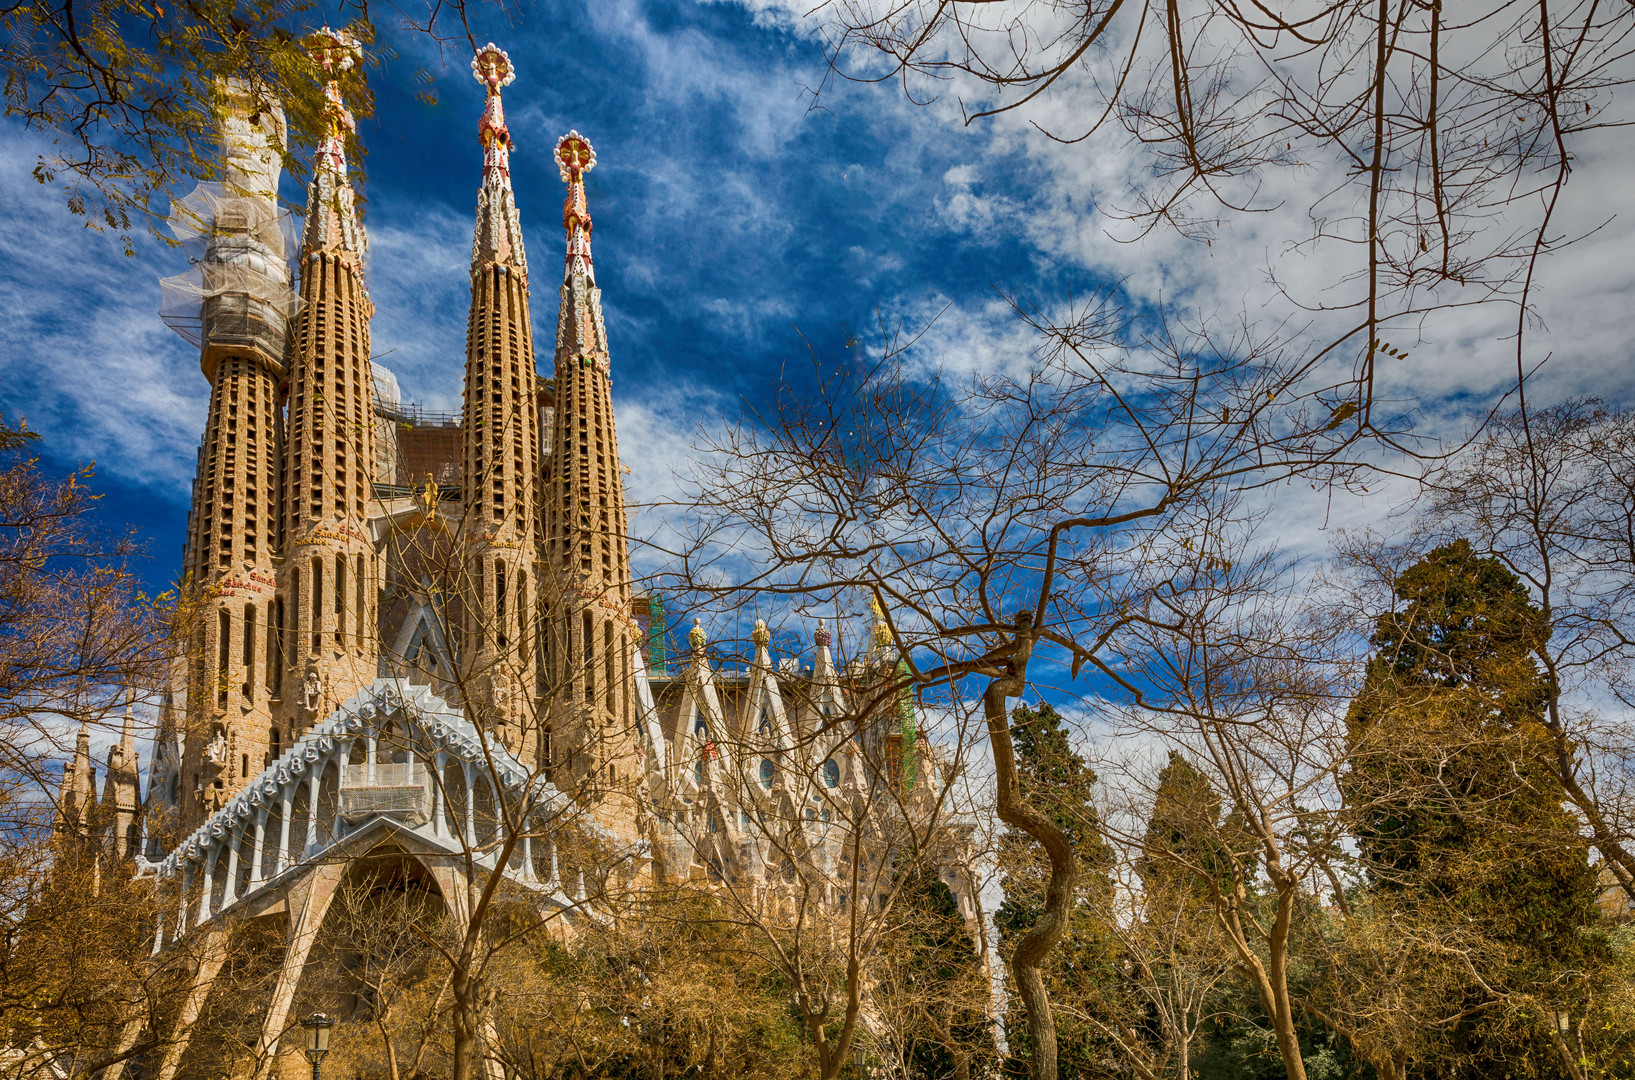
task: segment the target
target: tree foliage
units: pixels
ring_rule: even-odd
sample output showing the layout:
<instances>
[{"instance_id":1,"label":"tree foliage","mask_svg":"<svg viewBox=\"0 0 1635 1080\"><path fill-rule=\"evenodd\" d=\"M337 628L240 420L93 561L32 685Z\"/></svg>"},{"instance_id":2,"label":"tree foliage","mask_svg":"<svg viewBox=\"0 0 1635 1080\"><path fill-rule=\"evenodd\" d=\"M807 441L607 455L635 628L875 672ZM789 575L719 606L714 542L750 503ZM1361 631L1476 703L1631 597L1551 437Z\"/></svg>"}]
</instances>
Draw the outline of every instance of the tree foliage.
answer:
<instances>
[{"instance_id":1,"label":"tree foliage","mask_svg":"<svg viewBox=\"0 0 1635 1080\"><path fill-rule=\"evenodd\" d=\"M151 200L189 181L220 179L220 157L216 134L225 80L243 79L258 97L282 107L288 121L284 166L299 175L302 157L323 135L321 85L303 47L304 34L317 28L319 9L309 0L91 0L7 4L0 15L0 53L6 113L52 139L53 151L40 157L33 172L38 183L60 185L68 209L89 227L124 233L129 254L133 228L157 231L161 221ZM344 75L348 105L361 117L369 114L372 101L360 70ZM363 40L372 40L370 24L361 18L347 28Z\"/></svg>"},{"instance_id":2,"label":"tree foliage","mask_svg":"<svg viewBox=\"0 0 1635 1080\"><path fill-rule=\"evenodd\" d=\"M1446 1054L1474 1075L1501 1068L1523 1076L1555 1068L1555 1052L1539 1025L1540 1002L1579 1008L1609 960L1597 905L1597 874L1577 817L1567 810L1543 717L1549 682L1535 662L1546 624L1515 576L1496 559L1480 556L1462 539L1436 548L1395 579L1398 606L1377 618L1366 680L1348 715L1349 767L1343 783L1368 880L1381 901L1437 926L1443 947L1464 957L1466 1013L1451 1029Z\"/></svg>"}]
</instances>

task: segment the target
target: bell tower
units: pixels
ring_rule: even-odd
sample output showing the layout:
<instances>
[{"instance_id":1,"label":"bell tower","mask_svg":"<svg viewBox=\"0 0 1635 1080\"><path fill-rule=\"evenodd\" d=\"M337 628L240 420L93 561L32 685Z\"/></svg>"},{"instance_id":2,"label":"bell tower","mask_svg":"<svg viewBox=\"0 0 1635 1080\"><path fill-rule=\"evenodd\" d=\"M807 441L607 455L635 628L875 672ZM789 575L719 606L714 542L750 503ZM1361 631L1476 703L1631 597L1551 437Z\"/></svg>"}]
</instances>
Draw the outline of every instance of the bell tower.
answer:
<instances>
[{"instance_id":1,"label":"bell tower","mask_svg":"<svg viewBox=\"0 0 1635 1080\"><path fill-rule=\"evenodd\" d=\"M352 36L326 27L313 36L308 53L323 72L327 134L319 146L309 187L299 264L301 305L292 339L284 461L279 633L284 664L282 700L283 738L297 737L376 676L376 556L366 530L374 457L373 394L369 323L374 309L362 278L366 239L358 221L345 152L345 138L357 128L341 97L338 78L362 56Z\"/></svg>"},{"instance_id":2,"label":"bell tower","mask_svg":"<svg viewBox=\"0 0 1635 1080\"><path fill-rule=\"evenodd\" d=\"M177 203L174 227L203 239L203 255L192 277L166 280L166 291L191 288L196 293L201 367L211 389L206 426L199 452L188 535L182 624L187 635L186 709L182 735L188 766L181 778L181 820L190 824L221 803L264 766L278 664L268 645L276 612L274 568L280 441L277 387L284 376L287 320L293 301L277 198L285 118L276 104L259 97L249 83L235 78L222 83L223 182L206 184Z\"/></svg>"},{"instance_id":3,"label":"bell tower","mask_svg":"<svg viewBox=\"0 0 1635 1080\"><path fill-rule=\"evenodd\" d=\"M471 295L467 332L462 439L462 541L465 569L465 637L461 657L473 719L494 732L511 751L531 754L534 740L532 639L539 593L536 568L540 431L527 263L509 168L510 139L500 91L516 77L508 54L490 42L472 60L472 71L487 93L478 133L484 154L470 269Z\"/></svg>"},{"instance_id":4,"label":"bell tower","mask_svg":"<svg viewBox=\"0 0 1635 1080\"><path fill-rule=\"evenodd\" d=\"M555 585L549 612L552 661L546 679L558 745L556 771L565 787L619 792L629 786L639 762L633 700L636 625L630 614L630 567L626 517L611 397L611 368L601 304L591 253L591 219L587 209L584 176L597 162L591 144L575 130L559 139L554 156L568 191L564 206L566 257L555 345L555 412L550 476L546 480L544 555Z\"/></svg>"}]
</instances>

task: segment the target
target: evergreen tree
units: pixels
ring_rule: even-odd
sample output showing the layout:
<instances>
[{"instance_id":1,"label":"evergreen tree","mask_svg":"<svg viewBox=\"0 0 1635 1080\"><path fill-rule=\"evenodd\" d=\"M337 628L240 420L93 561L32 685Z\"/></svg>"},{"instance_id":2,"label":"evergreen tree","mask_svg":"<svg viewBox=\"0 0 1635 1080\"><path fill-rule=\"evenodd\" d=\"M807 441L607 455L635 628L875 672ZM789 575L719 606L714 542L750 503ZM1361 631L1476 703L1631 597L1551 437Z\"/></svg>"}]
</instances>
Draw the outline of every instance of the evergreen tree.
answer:
<instances>
[{"instance_id":1,"label":"evergreen tree","mask_svg":"<svg viewBox=\"0 0 1635 1080\"><path fill-rule=\"evenodd\" d=\"M915 869L899 895L898 907L904 916L896 948L889 948L885 963L895 984L890 996L904 1028L908 1074L918 1080L965 1080L982 1074L998 1053L990 1011L991 991L979 952L952 891L932 870L922 867Z\"/></svg>"},{"instance_id":2,"label":"evergreen tree","mask_svg":"<svg viewBox=\"0 0 1635 1080\"><path fill-rule=\"evenodd\" d=\"M1056 1013L1060 1075L1086 1077L1111 1074L1113 1068L1097 1028L1078 1017L1108 1013L1119 1007L1121 993L1118 949L1107 924L1113 895L1112 860L1092 798L1097 775L1073 749L1060 715L1047 703L1034 708L1022 705L1012 711L1012 733L1023 795L1064 830L1079 861L1079 886L1068 930L1051 954L1044 975L1050 1000L1071 1006ZM1025 834L1007 830L999 839L1003 900L994 914L998 951L1003 958L1039 916L1049 874L1048 865ZM1018 995L1008 980L1009 1000L1004 1025L1012 1057L1005 1064L1006 1075L1027 1076L1028 1032Z\"/></svg>"},{"instance_id":3,"label":"evergreen tree","mask_svg":"<svg viewBox=\"0 0 1635 1080\"><path fill-rule=\"evenodd\" d=\"M1224 890L1231 886L1232 858L1222 834L1221 814L1222 800L1207 778L1177 752L1171 750L1166 766L1160 771L1153 806L1143 840L1143 853L1136 867L1148 894L1207 897L1211 880Z\"/></svg>"},{"instance_id":4,"label":"evergreen tree","mask_svg":"<svg viewBox=\"0 0 1635 1080\"><path fill-rule=\"evenodd\" d=\"M1548 625L1517 578L1495 559L1478 557L1464 539L1435 549L1394 582L1400 608L1379 616L1371 642L1377 650L1348 716L1348 770L1341 782L1370 884L1380 898L1441 921L1460 948L1470 950L1493 985L1553 1001L1572 993L1572 982L1601 964L1605 939L1597 933L1596 874L1576 818L1563 808L1563 793L1548 754L1542 715L1550 684L1534 659ZM1466 1076L1496 1070L1519 1076L1553 1071L1539 1044L1537 1022L1494 1006L1483 1010L1459 1032L1449 1055L1469 1062Z\"/></svg>"}]
</instances>

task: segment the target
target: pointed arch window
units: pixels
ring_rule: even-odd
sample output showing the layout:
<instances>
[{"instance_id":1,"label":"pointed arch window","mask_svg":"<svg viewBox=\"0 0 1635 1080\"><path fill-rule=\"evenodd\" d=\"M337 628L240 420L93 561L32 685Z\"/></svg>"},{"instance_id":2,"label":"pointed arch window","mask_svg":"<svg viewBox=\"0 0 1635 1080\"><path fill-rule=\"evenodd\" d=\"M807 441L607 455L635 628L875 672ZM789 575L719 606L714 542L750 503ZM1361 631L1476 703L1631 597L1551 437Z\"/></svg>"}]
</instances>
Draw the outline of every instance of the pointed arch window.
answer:
<instances>
[{"instance_id":1,"label":"pointed arch window","mask_svg":"<svg viewBox=\"0 0 1635 1080\"><path fill-rule=\"evenodd\" d=\"M761 787L768 789L772 787L776 774L776 767L770 759L763 758L760 764L759 772Z\"/></svg>"},{"instance_id":2,"label":"pointed arch window","mask_svg":"<svg viewBox=\"0 0 1635 1080\"><path fill-rule=\"evenodd\" d=\"M824 785L829 788L834 788L838 786L840 775L839 765L831 758L824 762L821 768Z\"/></svg>"}]
</instances>

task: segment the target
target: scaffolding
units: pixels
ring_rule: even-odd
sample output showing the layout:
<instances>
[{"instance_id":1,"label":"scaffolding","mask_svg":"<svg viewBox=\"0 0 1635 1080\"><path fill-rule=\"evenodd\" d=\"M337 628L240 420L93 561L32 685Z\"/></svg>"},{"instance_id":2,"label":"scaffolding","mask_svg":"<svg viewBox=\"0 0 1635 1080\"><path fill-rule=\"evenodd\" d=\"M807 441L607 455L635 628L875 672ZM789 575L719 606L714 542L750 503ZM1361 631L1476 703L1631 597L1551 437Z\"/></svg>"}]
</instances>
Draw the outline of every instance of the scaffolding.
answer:
<instances>
[{"instance_id":1,"label":"scaffolding","mask_svg":"<svg viewBox=\"0 0 1635 1080\"><path fill-rule=\"evenodd\" d=\"M427 409L417 403L397 401L395 394L377 393L374 400L376 423L376 469L374 478L377 489L419 490L431 479L447 492L457 490L461 479L460 458L460 413ZM379 372L385 370L377 368L377 388L384 389ZM390 384L395 390L395 378Z\"/></svg>"},{"instance_id":2,"label":"scaffolding","mask_svg":"<svg viewBox=\"0 0 1635 1080\"><path fill-rule=\"evenodd\" d=\"M269 197L243 193L223 183L207 182L173 203L168 226L193 263L185 273L161 279L161 319L173 330L201 350L208 365L213 354L256 352L278 365L283 363L289 321L296 315L297 301L286 253L295 249L295 235L289 216Z\"/></svg>"}]
</instances>

